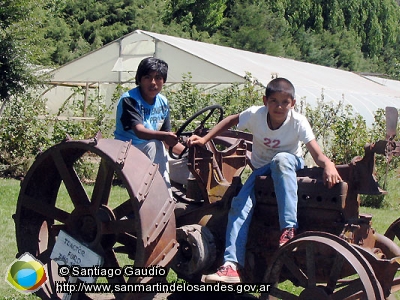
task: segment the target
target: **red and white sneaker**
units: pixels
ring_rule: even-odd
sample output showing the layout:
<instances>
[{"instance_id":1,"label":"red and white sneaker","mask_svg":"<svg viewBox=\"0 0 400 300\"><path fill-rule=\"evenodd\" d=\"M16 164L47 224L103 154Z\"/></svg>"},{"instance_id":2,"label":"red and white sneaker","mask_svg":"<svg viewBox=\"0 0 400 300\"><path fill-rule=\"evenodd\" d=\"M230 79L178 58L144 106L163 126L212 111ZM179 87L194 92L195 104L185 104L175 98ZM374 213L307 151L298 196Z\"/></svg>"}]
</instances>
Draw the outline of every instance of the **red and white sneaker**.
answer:
<instances>
[{"instance_id":1,"label":"red and white sneaker","mask_svg":"<svg viewBox=\"0 0 400 300\"><path fill-rule=\"evenodd\" d=\"M294 228L285 228L282 232L282 233L279 240L279 247L282 247L284 245L295 236L296 232L296 229Z\"/></svg>"},{"instance_id":2,"label":"red and white sneaker","mask_svg":"<svg viewBox=\"0 0 400 300\"><path fill-rule=\"evenodd\" d=\"M206 283L224 282L225 283L239 283L241 282L240 277L238 271L234 270L230 265L224 266L224 265L220 267L219 267L216 273L206 275L205 280Z\"/></svg>"}]
</instances>

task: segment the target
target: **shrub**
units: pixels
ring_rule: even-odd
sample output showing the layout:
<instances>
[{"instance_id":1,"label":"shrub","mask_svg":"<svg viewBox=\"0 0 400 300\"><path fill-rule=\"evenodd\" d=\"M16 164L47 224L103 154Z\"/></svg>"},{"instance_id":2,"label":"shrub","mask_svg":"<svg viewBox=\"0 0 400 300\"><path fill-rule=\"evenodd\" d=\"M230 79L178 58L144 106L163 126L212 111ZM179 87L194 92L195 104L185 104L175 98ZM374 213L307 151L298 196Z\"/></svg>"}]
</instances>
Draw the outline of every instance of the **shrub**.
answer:
<instances>
[{"instance_id":1,"label":"shrub","mask_svg":"<svg viewBox=\"0 0 400 300\"><path fill-rule=\"evenodd\" d=\"M95 136L97 132L101 131L104 137L111 137L115 122L113 117L111 115L114 109L117 96L114 94L109 105L106 104L103 98L99 95L90 94L85 102L85 90L79 87L74 89L73 96L68 98L63 104L56 115L52 117L53 124L52 137L52 142L57 143L63 140L67 134L76 139L87 139ZM65 118L60 118L60 116L68 116ZM117 91L121 90L118 86Z\"/></svg>"},{"instance_id":2,"label":"shrub","mask_svg":"<svg viewBox=\"0 0 400 300\"><path fill-rule=\"evenodd\" d=\"M16 98L9 102L0 120L0 176L4 176L19 177L24 175L37 154L54 144L63 141L68 134L75 139L86 139L95 136L98 131L101 131L104 137L111 137L115 122L111 115L115 105L116 98L114 96L111 104L107 106L100 96L89 96L84 107L84 91L80 88L75 90L74 97L69 98L63 105L57 115L49 116L46 110L46 99L39 96L32 92ZM60 114L67 115L67 118L60 118ZM87 168L82 168L88 174Z\"/></svg>"},{"instance_id":3,"label":"shrub","mask_svg":"<svg viewBox=\"0 0 400 300\"><path fill-rule=\"evenodd\" d=\"M50 139L47 129L49 125L48 119L45 117L46 111L46 101L33 93L26 93L9 101L0 120L0 174L3 176L23 176L29 167L35 156L42 151L50 146Z\"/></svg>"}]
</instances>

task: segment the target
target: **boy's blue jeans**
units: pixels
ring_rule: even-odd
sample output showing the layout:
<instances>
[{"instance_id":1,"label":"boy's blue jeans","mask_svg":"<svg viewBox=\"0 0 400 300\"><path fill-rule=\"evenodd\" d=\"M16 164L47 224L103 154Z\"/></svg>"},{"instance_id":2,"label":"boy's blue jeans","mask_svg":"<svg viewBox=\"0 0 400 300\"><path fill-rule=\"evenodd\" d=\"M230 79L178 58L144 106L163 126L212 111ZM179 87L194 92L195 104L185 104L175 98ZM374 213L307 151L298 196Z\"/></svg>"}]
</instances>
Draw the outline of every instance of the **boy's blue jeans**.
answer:
<instances>
[{"instance_id":1,"label":"boy's blue jeans","mask_svg":"<svg viewBox=\"0 0 400 300\"><path fill-rule=\"evenodd\" d=\"M157 140L153 139L148 141L144 143L133 145L140 150L149 158L152 163L158 164L159 168L159 172L160 172L166 184L171 198L172 198L172 194L169 174L168 161L168 155L164 145L162 141Z\"/></svg>"},{"instance_id":2,"label":"boy's blue jeans","mask_svg":"<svg viewBox=\"0 0 400 300\"><path fill-rule=\"evenodd\" d=\"M296 171L304 167L304 160L292 154L283 152L275 155L270 163L258 169L254 170L245 183L237 196L233 198L228 217L228 221L226 235L226 246L224 256L224 261L235 262L244 267L245 262L245 255L247 238L250 225L256 202L254 188L256 176L271 175L274 183L278 209L280 228L282 229L290 227L298 228L297 219L297 184Z\"/></svg>"}]
</instances>

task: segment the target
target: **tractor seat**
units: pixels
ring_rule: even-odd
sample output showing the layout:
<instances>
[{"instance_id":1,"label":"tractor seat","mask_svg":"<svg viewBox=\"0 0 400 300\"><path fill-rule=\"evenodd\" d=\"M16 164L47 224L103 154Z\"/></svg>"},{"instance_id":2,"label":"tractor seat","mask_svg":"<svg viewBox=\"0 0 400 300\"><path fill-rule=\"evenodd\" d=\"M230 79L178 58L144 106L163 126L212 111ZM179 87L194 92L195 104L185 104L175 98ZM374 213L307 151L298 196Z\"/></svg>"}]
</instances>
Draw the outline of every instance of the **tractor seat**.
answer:
<instances>
[{"instance_id":1,"label":"tractor seat","mask_svg":"<svg viewBox=\"0 0 400 300\"><path fill-rule=\"evenodd\" d=\"M341 182L329 189L324 184L322 178L322 168L307 168L297 172L298 192L298 217L299 229L304 230L321 230L334 233L335 234L343 228L347 208L346 201L348 186L347 182ZM256 178L255 187L255 192L257 204L261 207L265 206L262 210L266 209L268 214L274 215L278 216L277 207L277 202L274 189L273 181L271 176L260 176ZM269 224L275 226L279 226L279 224Z\"/></svg>"}]
</instances>

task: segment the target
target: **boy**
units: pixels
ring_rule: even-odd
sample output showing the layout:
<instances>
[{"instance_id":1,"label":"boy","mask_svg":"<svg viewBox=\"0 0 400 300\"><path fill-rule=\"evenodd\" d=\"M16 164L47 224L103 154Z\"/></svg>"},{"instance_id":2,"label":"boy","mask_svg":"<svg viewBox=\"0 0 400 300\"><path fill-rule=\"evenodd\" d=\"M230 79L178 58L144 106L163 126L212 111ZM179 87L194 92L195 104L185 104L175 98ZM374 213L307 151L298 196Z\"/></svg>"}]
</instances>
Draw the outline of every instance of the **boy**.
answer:
<instances>
[{"instance_id":1,"label":"boy","mask_svg":"<svg viewBox=\"0 0 400 300\"><path fill-rule=\"evenodd\" d=\"M204 137L192 136L189 140L189 145L203 145L215 136L236 125L241 130L248 129L253 135L253 144L251 160L254 170L245 183L237 196L233 198L229 212L226 236L226 246L224 256L224 263L217 272L206 276L205 282L216 282L237 283L241 282L237 269L243 267L245 262L245 250L248 232L255 204L254 184L257 176L270 174L274 182L275 192L277 200L280 227L282 232L279 242L279 246L283 246L287 242L294 237L297 227L297 188L296 171L304 167L304 161L302 157L301 141L305 144L317 165L324 168L323 179L329 188L342 180L334 165L322 152L316 141L310 125L305 117L294 111L295 99L295 89L291 82L283 78L276 78L269 83L266 88L266 93L263 97L264 106L253 106L239 114L228 116L218 124Z\"/></svg>"},{"instance_id":2,"label":"boy","mask_svg":"<svg viewBox=\"0 0 400 300\"><path fill-rule=\"evenodd\" d=\"M135 78L136 87L123 94L119 100L116 112L116 128L114 132L115 139L126 141L131 141L131 143L149 157L152 162L159 165L159 170L165 181L169 190L171 198L170 181L168 171L168 159L165 147L173 147L173 152L179 154L184 149L183 145L179 143L176 135L171 130L170 115L170 111L167 98L160 94L161 90L167 79L168 66L166 62L160 59L152 57L149 57L142 60L139 64Z\"/></svg>"}]
</instances>

